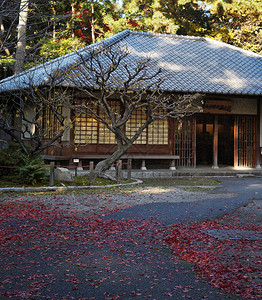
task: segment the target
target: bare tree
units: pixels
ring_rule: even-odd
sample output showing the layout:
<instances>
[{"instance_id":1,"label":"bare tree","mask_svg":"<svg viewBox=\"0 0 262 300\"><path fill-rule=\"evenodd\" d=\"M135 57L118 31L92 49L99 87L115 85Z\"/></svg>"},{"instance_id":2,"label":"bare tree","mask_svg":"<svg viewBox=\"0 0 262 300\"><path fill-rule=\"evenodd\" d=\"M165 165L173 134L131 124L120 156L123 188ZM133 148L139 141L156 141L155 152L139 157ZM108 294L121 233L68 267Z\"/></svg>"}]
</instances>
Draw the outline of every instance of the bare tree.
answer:
<instances>
[{"instance_id":1,"label":"bare tree","mask_svg":"<svg viewBox=\"0 0 262 300\"><path fill-rule=\"evenodd\" d=\"M133 144L147 127L155 121L170 117L173 118L180 118L193 113L197 110L194 104L197 100L199 101L202 96L198 94L190 95L173 95L162 90L165 82L168 78L165 71L156 67L153 61L148 58L137 58L135 61L125 47L121 48L113 47L109 48L103 47L97 47L86 55L79 53L79 61L66 72L64 84L69 84L85 95L86 102L70 104L70 106L74 111L93 119L102 124L110 131L114 134L117 145L116 151L108 158L97 165L95 169L96 176L101 176L110 164L114 164ZM126 133L126 126L132 115L136 113L138 109L142 110L146 117L137 129L132 135ZM116 110L111 99L117 99L120 103L120 110Z\"/></svg>"},{"instance_id":2,"label":"bare tree","mask_svg":"<svg viewBox=\"0 0 262 300\"><path fill-rule=\"evenodd\" d=\"M65 99L68 101L69 96L66 90L54 86L49 80L49 86L41 87L29 86L25 89L17 87L15 91L4 94L1 95L0 108L0 129L10 136L15 141L19 144L22 150L28 155L39 155L46 149L51 146L58 147L62 147L61 140L64 134L69 130L70 124L70 114L66 114Z\"/></svg>"}]
</instances>

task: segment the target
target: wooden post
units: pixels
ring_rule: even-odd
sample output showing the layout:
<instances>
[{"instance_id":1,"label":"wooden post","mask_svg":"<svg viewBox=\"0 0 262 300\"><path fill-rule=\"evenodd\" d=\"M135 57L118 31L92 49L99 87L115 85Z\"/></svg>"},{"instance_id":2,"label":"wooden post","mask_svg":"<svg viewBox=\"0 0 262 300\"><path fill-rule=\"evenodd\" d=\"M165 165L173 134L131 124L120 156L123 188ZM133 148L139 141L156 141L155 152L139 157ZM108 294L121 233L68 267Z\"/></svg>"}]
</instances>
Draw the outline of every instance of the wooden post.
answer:
<instances>
[{"instance_id":1,"label":"wooden post","mask_svg":"<svg viewBox=\"0 0 262 300\"><path fill-rule=\"evenodd\" d=\"M219 168L218 165L218 117L216 114L214 118L214 122L213 139L213 165L212 167L216 169Z\"/></svg>"},{"instance_id":2,"label":"wooden post","mask_svg":"<svg viewBox=\"0 0 262 300\"><path fill-rule=\"evenodd\" d=\"M89 166L89 179L90 185L92 185L94 180L94 162L92 161L90 161Z\"/></svg>"},{"instance_id":3,"label":"wooden post","mask_svg":"<svg viewBox=\"0 0 262 300\"><path fill-rule=\"evenodd\" d=\"M238 118L239 117L235 116L234 125L234 166L235 168L238 167Z\"/></svg>"},{"instance_id":4,"label":"wooden post","mask_svg":"<svg viewBox=\"0 0 262 300\"><path fill-rule=\"evenodd\" d=\"M54 174L55 162L50 162L50 175L49 182L49 186L54 186Z\"/></svg>"},{"instance_id":5,"label":"wooden post","mask_svg":"<svg viewBox=\"0 0 262 300\"><path fill-rule=\"evenodd\" d=\"M127 180L131 180L131 175L132 165L132 161L133 160L129 159L127 161Z\"/></svg>"},{"instance_id":6,"label":"wooden post","mask_svg":"<svg viewBox=\"0 0 262 300\"><path fill-rule=\"evenodd\" d=\"M261 160L260 143L260 124L261 120L260 115L261 112L260 107L260 99L257 99L257 112L256 127L256 131L255 144L256 142L255 149L255 165L256 169L261 169Z\"/></svg>"},{"instance_id":7,"label":"wooden post","mask_svg":"<svg viewBox=\"0 0 262 300\"><path fill-rule=\"evenodd\" d=\"M75 177L77 177L77 165L75 165Z\"/></svg>"},{"instance_id":8,"label":"wooden post","mask_svg":"<svg viewBox=\"0 0 262 300\"><path fill-rule=\"evenodd\" d=\"M192 129L193 133L192 132L193 136L193 148L192 146L193 150L194 164L194 168L196 168L197 159L196 144L197 143L196 138L196 126L197 126L196 122L196 118L194 115L192 121L193 125L192 123L193 131Z\"/></svg>"},{"instance_id":9,"label":"wooden post","mask_svg":"<svg viewBox=\"0 0 262 300\"><path fill-rule=\"evenodd\" d=\"M121 182L122 176L122 160L119 160L117 164L117 175L116 173L117 176L116 177L118 182Z\"/></svg>"}]
</instances>

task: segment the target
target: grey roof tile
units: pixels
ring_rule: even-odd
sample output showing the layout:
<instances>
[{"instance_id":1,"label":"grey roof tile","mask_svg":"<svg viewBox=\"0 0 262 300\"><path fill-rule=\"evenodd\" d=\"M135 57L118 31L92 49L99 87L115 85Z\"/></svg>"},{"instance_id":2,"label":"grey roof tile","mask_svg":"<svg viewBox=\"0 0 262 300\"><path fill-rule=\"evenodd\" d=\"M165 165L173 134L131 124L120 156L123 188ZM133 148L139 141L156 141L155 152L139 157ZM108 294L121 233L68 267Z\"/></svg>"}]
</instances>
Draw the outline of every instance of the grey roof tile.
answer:
<instances>
[{"instance_id":1,"label":"grey roof tile","mask_svg":"<svg viewBox=\"0 0 262 300\"><path fill-rule=\"evenodd\" d=\"M162 89L167 91L186 92L193 92L246 95L262 95L262 56L230 45L207 38L148 33L132 31L124 31L103 41L79 50L80 53L88 60L88 51L99 45L106 47L114 45L119 46L127 46L130 53L129 62L142 57L150 57L154 65L163 68L163 73L169 75L168 79L162 84ZM58 68L65 69L78 62L79 57L76 51L51 61L43 65L38 66L16 75L0 81L0 92L16 89L18 83L21 88L26 88L30 82L34 85L40 85L48 82L49 74Z\"/></svg>"}]
</instances>

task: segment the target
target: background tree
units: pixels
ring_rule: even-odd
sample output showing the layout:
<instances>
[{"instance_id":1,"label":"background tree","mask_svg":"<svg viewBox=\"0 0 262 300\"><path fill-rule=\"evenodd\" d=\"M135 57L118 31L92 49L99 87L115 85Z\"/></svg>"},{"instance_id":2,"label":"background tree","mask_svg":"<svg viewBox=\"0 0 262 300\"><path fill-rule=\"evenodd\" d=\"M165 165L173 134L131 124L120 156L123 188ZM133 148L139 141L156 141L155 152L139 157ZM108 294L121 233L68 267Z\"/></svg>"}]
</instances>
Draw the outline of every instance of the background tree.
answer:
<instances>
[{"instance_id":1,"label":"background tree","mask_svg":"<svg viewBox=\"0 0 262 300\"><path fill-rule=\"evenodd\" d=\"M3 0L0 4L0 80L8 76L12 75L13 72L11 67L14 63L14 59L13 55L16 41L16 31L15 27L18 23L18 19L19 5L21 3L14 0Z\"/></svg>"},{"instance_id":2,"label":"background tree","mask_svg":"<svg viewBox=\"0 0 262 300\"><path fill-rule=\"evenodd\" d=\"M16 49L15 64L15 68L14 73L16 74L22 71L22 67L24 62L26 46L26 32L28 16L29 0L21 0L19 12L19 20L18 27L17 44Z\"/></svg>"},{"instance_id":3,"label":"background tree","mask_svg":"<svg viewBox=\"0 0 262 300\"><path fill-rule=\"evenodd\" d=\"M160 0L161 10L166 17L171 20L177 25L177 29L176 34L185 35L204 36L209 29L209 18L207 2L203 1L183 0L176 0L166 1Z\"/></svg>"},{"instance_id":4,"label":"background tree","mask_svg":"<svg viewBox=\"0 0 262 300\"><path fill-rule=\"evenodd\" d=\"M86 55L80 53L78 63L65 73L61 72L62 76L70 86L74 86L80 93L80 97L84 97L85 101L69 104L70 108L77 114L93 119L108 130L114 134L117 147L114 153L108 158L97 164L95 171L96 175L100 176L108 167L116 162L134 143L145 129L152 123L169 117L176 118L180 118L190 114L196 111L194 104L196 100L200 100L201 95L171 95L161 91L161 86L168 78L162 69L156 67L150 59L138 58L135 62L133 58L129 60L129 53L125 47L121 48L111 47L112 48L101 47L93 50ZM126 127L131 118L139 109L145 117L139 126L131 133L126 131ZM120 104L118 108L115 99L119 99Z\"/></svg>"},{"instance_id":5,"label":"background tree","mask_svg":"<svg viewBox=\"0 0 262 300\"><path fill-rule=\"evenodd\" d=\"M185 0L172 0L170 1L161 1L161 9L164 13L166 17L173 21L179 28L177 34L209 37L246 49L259 53L261 53L262 47L262 6L260 0L254 0L250 1L242 0L209 0L205 1Z\"/></svg>"},{"instance_id":6,"label":"background tree","mask_svg":"<svg viewBox=\"0 0 262 300\"><path fill-rule=\"evenodd\" d=\"M250 1L242 0L223 0L218 1L212 1L211 12L211 19L210 23L211 29L208 36L234 45L249 50L259 53L262 53L262 6L260 0L254 0Z\"/></svg>"},{"instance_id":7,"label":"background tree","mask_svg":"<svg viewBox=\"0 0 262 300\"><path fill-rule=\"evenodd\" d=\"M158 0L124 0L121 8L116 0L94 0L90 1L78 0L59 1L53 0L3 0L0 3L0 79L10 76L15 71L15 62L23 62L22 70L81 48L94 42L126 29L198 36L206 36L232 44L258 53L262 53L262 8L260 0L208 0L204 1L190 0L172 0L168 1ZM23 3L28 3L27 26L18 26L19 22L20 7L26 7ZM21 41L17 28L26 28L26 34L21 34L27 44L23 43L23 47L17 46L17 40ZM19 51L22 47L26 50Z\"/></svg>"},{"instance_id":8,"label":"background tree","mask_svg":"<svg viewBox=\"0 0 262 300\"><path fill-rule=\"evenodd\" d=\"M0 65L3 69L3 78L18 70L25 69L81 48L103 38L109 29L106 23L106 19L116 20L121 15L117 14L118 8L116 1L102 0L104 1L64 0L60 1L52 0L3 0L0 4Z\"/></svg>"},{"instance_id":9,"label":"background tree","mask_svg":"<svg viewBox=\"0 0 262 300\"><path fill-rule=\"evenodd\" d=\"M127 29L153 32L162 33L170 33L175 34L178 28L172 19L166 17L161 8L161 4L159 0L150 0L146 1L136 0L124 0L122 8L122 16L117 20L113 23L108 20L110 32L117 33Z\"/></svg>"}]
</instances>

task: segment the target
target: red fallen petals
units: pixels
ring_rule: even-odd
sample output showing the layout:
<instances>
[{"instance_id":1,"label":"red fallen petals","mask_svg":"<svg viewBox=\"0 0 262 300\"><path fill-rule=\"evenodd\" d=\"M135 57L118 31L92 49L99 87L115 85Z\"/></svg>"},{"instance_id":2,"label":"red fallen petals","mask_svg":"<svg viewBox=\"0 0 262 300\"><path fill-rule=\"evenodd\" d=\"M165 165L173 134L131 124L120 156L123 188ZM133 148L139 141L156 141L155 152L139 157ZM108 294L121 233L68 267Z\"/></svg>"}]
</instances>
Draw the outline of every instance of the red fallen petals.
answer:
<instances>
[{"instance_id":1,"label":"red fallen petals","mask_svg":"<svg viewBox=\"0 0 262 300\"><path fill-rule=\"evenodd\" d=\"M98 218L89 218L73 214L69 214L58 206L50 206L42 204L40 198L35 201L26 201L23 197L22 201L13 199L0 205L0 248L1 256L0 261L4 270L17 269L17 264L12 262L12 256L22 262L23 272L13 273L9 287L6 281L0 281L0 294L12 298L18 297L22 299L41 298L41 292L47 283L49 285L56 281L56 276L64 265L73 265L80 270L75 273L70 273L70 267L63 271L61 280L67 282L69 287L71 284L74 291L78 286L85 282L96 287L109 278L101 274L97 280L89 278L79 280L77 276L83 268L84 273L88 270L93 275L103 271L95 271L96 266L102 261L106 268L103 272L117 275L115 270L109 270L112 262L112 251L119 251L119 263L128 266L136 259L142 259L138 256L133 258L130 251L130 258L125 259L122 253L128 253L128 245L141 245L145 243L151 246L163 239L162 232L159 228L159 223L153 221L146 221L133 219L120 221L112 220L105 220ZM109 245L107 254L93 259L91 264L82 263L79 259L82 255L93 255L92 247L100 248L104 245ZM42 260L53 267L54 275L42 274L41 261L31 254L38 250ZM66 251L71 245L74 250L76 245L84 245L76 251ZM37 270L37 274L30 273L29 277L24 277L24 273L33 270ZM119 295L110 295L111 299L119 299ZM59 249L57 256L48 255ZM22 282L14 286L13 280L19 282L20 278ZM147 237L155 237L152 241ZM135 291L135 297L140 295ZM123 278L123 282L130 279ZM82 249L90 249L90 252ZM63 251L60 256L59 251ZM13 291L9 290L15 288Z\"/></svg>"},{"instance_id":2,"label":"red fallen petals","mask_svg":"<svg viewBox=\"0 0 262 300\"><path fill-rule=\"evenodd\" d=\"M261 232L261 228L251 224L244 228L241 226L224 224L222 225L214 221L207 221L200 224L186 225L180 224L172 226L172 231L165 240L171 247L175 255L194 264L196 270L203 276L209 279L214 286L225 289L228 292L243 296L244 297L257 299L258 297L262 297L262 286L255 280L260 278L261 283L262 270L261 265L257 264L257 259L261 258L257 255L248 256L250 251L256 251L261 253L262 247L261 241L237 240L218 240L201 231L201 230L220 229L256 230Z\"/></svg>"},{"instance_id":3,"label":"red fallen petals","mask_svg":"<svg viewBox=\"0 0 262 300\"><path fill-rule=\"evenodd\" d=\"M163 238L163 230L159 230L158 223L152 221L134 220L121 221L79 217L75 215L68 215L62 210L42 204L41 201L21 201L12 199L12 201L0 205L0 250L3 257L12 258L13 254L22 261L25 268L37 267L38 261L34 257L30 258L30 249L42 251L44 260L52 262L58 269L62 262L51 257L48 257L46 253L54 248L62 246L66 249L67 245L90 245L99 248L106 244L110 251L116 251L115 244L123 241L123 249L116 247L119 252L127 253L124 244L140 245L148 242L149 233L154 237L150 242L150 246L159 241ZM180 224L171 227L171 233L167 236L166 241L172 248L175 254L183 259L193 263L196 270L206 278L215 286L244 297L257 299L262 294L261 279L262 275L261 264L261 241L253 241L241 240L235 241L217 240L201 231L215 229L241 229L262 231L262 229L250 224L245 227L232 224L221 224L213 221L199 224L188 225ZM57 279L51 275L31 274L31 278L23 279L29 281L28 290L22 291L18 289L13 291L6 291L3 295L12 298L18 297L22 299L37 298L38 288ZM66 263L83 268L85 272L92 267L77 260L74 251L65 256ZM64 274L65 280L73 285L73 289L77 289L78 284L84 283L77 279L75 275L66 270ZM100 258L108 269L107 273L114 274L115 270L110 271L111 257L109 251L107 255ZM98 280L87 278L88 283L97 286L108 279L102 275ZM132 259L118 262L127 266L132 263ZM6 271L12 267L11 263L4 265ZM110 295L111 299L116 299L123 295ZM131 296L141 296L137 291L133 291ZM165 297L172 297L175 293L167 292ZM258 254L249 257L248 253L252 251ZM182 289L184 293L188 293L188 289L176 286ZM92 269L99 263L93 260ZM127 278L123 278L119 282L130 280ZM90 254L87 249L85 253ZM147 263L152 263L149 259ZM3 286L6 282L2 281ZM140 276L148 276L144 274Z\"/></svg>"}]
</instances>

